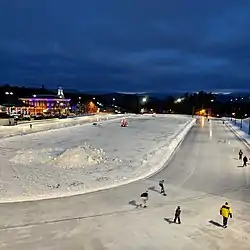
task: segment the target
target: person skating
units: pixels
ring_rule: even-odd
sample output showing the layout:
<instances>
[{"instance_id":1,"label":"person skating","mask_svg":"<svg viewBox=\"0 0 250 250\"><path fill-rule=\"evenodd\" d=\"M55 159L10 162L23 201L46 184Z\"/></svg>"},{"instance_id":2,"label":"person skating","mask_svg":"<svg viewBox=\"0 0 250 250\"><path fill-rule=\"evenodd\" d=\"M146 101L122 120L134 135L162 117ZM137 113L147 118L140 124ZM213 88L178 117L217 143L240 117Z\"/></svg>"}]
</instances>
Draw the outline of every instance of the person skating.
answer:
<instances>
[{"instance_id":1,"label":"person skating","mask_svg":"<svg viewBox=\"0 0 250 250\"><path fill-rule=\"evenodd\" d=\"M181 221L180 217L181 213L181 209L180 206L178 206L175 211L175 215L174 222L175 224L177 220L179 225L180 223L181 225Z\"/></svg>"},{"instance_id":2,"label":"person skating","mask_svg":"<svg viewBox=\"0 0 250 250\"><path fill-rule=\"evenodd\" d=\"M223 204L220 210L220 214L223 218L223 227L226 228L227 228L228 219L229 217L232 218L232 210L228 204L228 202L225 202L224 206Z\"/></svg>"},{"instance_id":3,"label":"person skating","mask_svg":"<svg viewBox=\"0 0 250 250\"><path fill-rule=\"evenodd\" d=\"M244 156L243 159L243 167L246 167L247 165L248 160L247 156Z\"/></svg>"},{"instance_id":4,"label":"person skating","mask_svg":"<svg viewBox=\"0 0 250 250\"><path fill-rule=\"evenodd\" d=\"M162 181L159 181L159 185L161 189L160 192L161 194L166 195L164 185L164 180L160 180Z\"/></svg>"},{"instance_id":5,"label":"person skating","mask_svg":"<svg viewBox=\"0 0 250 250\"><path fill-rule=\"evenodd\" d=\"M147 207L148 195L148 191L147 191L141 194L142 203L141 205L142 207L142 204L145 209Z\"/></svg>"},{"instance_id":6,"label":"person skating","mask_svg":"<svg viewBox=\"0 0 250 250\"><path fill-rule=\"evenodd\" d=\"M241 149L240 148L239 155L239 160L242 160L242 157L243 153Z\"/></svg>"}]
</instances>

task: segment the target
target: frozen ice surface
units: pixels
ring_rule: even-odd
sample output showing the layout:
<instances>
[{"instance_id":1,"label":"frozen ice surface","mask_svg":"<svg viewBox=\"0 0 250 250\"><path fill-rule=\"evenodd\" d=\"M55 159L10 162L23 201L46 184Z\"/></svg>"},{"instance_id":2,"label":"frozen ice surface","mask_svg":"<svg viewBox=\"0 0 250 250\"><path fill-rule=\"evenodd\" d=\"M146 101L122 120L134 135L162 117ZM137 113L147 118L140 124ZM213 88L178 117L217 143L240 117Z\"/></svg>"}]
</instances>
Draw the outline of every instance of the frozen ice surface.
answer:
<instances>
[{"instance_id":1,"label":"frozen ice surface","mask_svg":"<svg viewBox=\"0 0 250 250\"><path fill-rule=\"evenodd\" d=\"M167 116L147 116L133 117L128 119L129 126L125 128L121 128L119 119L107 122L101 122L98 127L91 124L83 126L68 127L44 132L6 138L0 141L1 145L0 194L2 200L17 200L37 198L45 198L80 193L114 185L142 176L146 173L153 171L159 168L159 164L163 165L169 155L172 151L173 145L178 143L183 133L185 133L184 128L193 121L190 117L165 115Z\"/></svg>"}]
</instances>

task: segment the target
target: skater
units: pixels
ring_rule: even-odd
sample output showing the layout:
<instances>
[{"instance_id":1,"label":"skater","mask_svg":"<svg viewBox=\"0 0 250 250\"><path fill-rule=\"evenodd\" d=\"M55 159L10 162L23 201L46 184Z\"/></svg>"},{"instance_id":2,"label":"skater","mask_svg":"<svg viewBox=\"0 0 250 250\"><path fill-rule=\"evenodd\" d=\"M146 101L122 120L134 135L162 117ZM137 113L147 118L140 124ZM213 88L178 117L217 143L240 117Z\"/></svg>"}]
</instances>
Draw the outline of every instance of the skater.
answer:
<instances>
[{"instance_id":1,"label":"skater","mask_svg":"<svg viewBox=\"0 0 250 250\"><path fill-rule=\"evenodd\" d=\"M143 193L142 192L141 197L143 205L142 203L141 205L142 207L142 204L145 209L147 207L148 195L148 191L147 191Z\"/></svg>"},{"instance_id":2,"label":"skater","mask_svg":"<svg viewBox=\"0 0 250 250\"><path fill-rule=\"evenodd\" d=\"M232 218L232 211L229 205L228 206L228 202L225 202L224 206L223 204L220 210L220 214L223 218L223 227L226 228L227 228L228 219L229 217Z\"/></svg>"},{"instance_id":3,"label":"skater","mask_svg":"<svg viewBox=\"0 0 250 250\"><path fill-rule=\"evenodd\" d=\"M32 129L32 124L30 124L30 129Z\"/></svg>"},{"instance_id":4,"label":"skater","mask_svg":"<svg viewBox=\"0 0 250 250\"><path fill-rule=\"evenodd\" d=\"M243 159L243 167L246 167L247 165L248 160L247 156L244 156Z\"/></svg>"},{"instance_id":5,"label":"skater","mask_svg":"<svg viewBox=\"0 0 250 250\"><path fill-rule=\"evenodd\" d=\"M179 225L180 224L181 224L180 216L181 212L181 209L179 205L176 209L175 214L174 222L175 224L177 220Z\"/></svg>"},{"instance_id":6,"label":"skater","mask_svg":"<svg viewBox=\"0 0 250 250\"><path fill-rule=\"evenodd\" d=\"M242 157L243 153L241 149L240 148L239 155L239 160L242 160Z\"/></svg>"},{"instance_id":7,"label":"skater","mask_svg":"<svg viewBox=\"0 0 250 250\"><path fill-rule=\"evenodd\" d=\"M161 194L166 195L164 187L164 180L160 180L162 181L159 181L159 185L161 189L160 192Z\"/></svg>"}]
</instances>

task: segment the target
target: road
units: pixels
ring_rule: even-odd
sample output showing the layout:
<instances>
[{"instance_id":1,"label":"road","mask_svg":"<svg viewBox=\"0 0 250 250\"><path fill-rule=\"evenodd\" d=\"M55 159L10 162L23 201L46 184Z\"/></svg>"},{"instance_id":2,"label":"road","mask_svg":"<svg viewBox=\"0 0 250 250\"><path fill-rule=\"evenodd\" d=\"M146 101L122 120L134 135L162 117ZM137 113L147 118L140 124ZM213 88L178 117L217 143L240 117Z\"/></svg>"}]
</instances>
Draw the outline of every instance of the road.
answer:
<instances>
[{"instance_id":1,"label":"road","mask_svg":"<svg viewBox=\"0 0 250 250\"><path fill-rule=\"evenodd\" d=\"M200 120L198 124L194 126L167 166L162 171L147 179L131 184L113 189L89 194L43 201L0 205L0 249L17 250L41 249L80 250L107 250L169 249L173 250L177 249L190 250L208 249L247 250L250 244L250 174L249 167L242 168L237 156L240 147L249 157L250 152L243 143L236 138L221 121L214 120L210 122ZM229 227L224 229L215 224L220 223L219 208L227 200L233 209L233 219L229 221ZM139 196L145 189L149 189L149 207L145 209L137 208L134 204L140 202ZM182 209L182 225L171 223L174 211L179 204ZM165 180L167 196L160 195L158 191L158 182L161 178Z\"/></svg>"}]
</instances>

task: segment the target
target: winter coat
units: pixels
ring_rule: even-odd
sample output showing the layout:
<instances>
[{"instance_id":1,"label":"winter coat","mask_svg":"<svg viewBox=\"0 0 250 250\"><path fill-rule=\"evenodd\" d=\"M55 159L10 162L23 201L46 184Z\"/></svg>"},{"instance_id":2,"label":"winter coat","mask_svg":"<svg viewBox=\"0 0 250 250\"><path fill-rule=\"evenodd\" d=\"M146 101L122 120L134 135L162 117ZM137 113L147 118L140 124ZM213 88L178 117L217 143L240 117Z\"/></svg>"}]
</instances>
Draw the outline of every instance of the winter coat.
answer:
<instances>
[{"instance_id":1,"label":"winter coat","mask_svg":"<svg viewBox=\"0 0 250 250\"><path fill-rule=\"evenodd\" d=\"M220 214L224 217L227 218L231 217L229 218L232 218L232 210L229 205L223 205L220 210Z\"/></svg>"}]
</instances>

